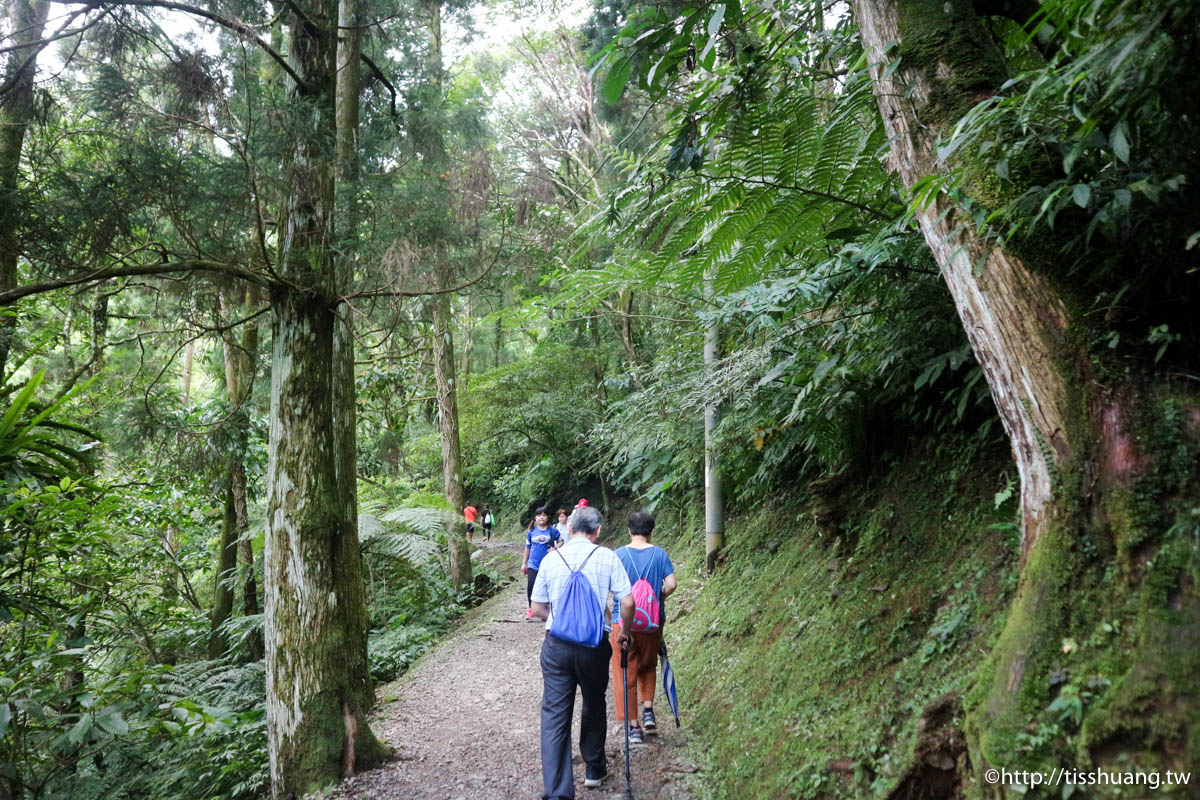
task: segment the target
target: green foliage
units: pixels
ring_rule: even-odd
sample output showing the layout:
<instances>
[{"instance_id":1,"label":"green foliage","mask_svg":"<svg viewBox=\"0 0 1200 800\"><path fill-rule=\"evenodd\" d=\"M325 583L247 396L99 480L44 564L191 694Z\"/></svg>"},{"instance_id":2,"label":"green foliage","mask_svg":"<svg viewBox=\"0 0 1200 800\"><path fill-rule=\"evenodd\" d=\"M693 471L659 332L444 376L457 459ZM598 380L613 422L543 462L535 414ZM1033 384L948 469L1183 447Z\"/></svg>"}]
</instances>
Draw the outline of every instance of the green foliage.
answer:
<instances>
[{"instance_id":1,"label":"green foliage","mask_svg":"<svg viewBox=\"0 0 1200 800\"><path fill-rule=\"evenodd\" d=\"M575 258L589 267L562 274L566 302L587 308L604 308L604 296L627 291L662 292L681 299L708 277L716 297L703 307L692 298L682 302L698 324L719 324L724 358L712 375L697 367L697 324L676 327L674 342L664 342L624 395L611 401L604 419L591 433L605 468L618 485L643 494L652 505L670 493L680 500L696 490L701 443L697 423L707 402L721 401L723 416L718 435L726 493L757 496L807 468L841 473L880 458L903 440L898 431L987 426L991 408L985 386L923 238L909 222L895 180L879 159L886 142L855 31L844 21L833 29L796 36L809 22L800 9L794 26L775 26L751 8L717 6L698 10L653 9L634 16L603 56L609 64L635 64L646 90L654 94L649 67L681 46L706 54L685 67L695 72L661 128L659 149L640 154L613 152L621 177L606 206L591 219ZM602 264L591 266L604 243L610 245Z\"/></svg>"},{"instance_id":2,"label":"green foliage","mask_svg":"<svg viewBox=\"0 0 1200 800\"><path fill-rule=\"evenodd\" d=\"M449 627L449 618L444 616L432 616L425 621L430 625L409 623L372 632L368 640L371 676L377 681L385 682L393 680L408 669L422 655L432 647L438 635Z\"/></svg>"},{"instance_id":3,"label":"green foliage","mask_svg":"<svg viewBox=\"0 0 1200 800\"><path fill-rule=\"evenodd\" d=\"M977 598L967 596L947 603L939 608L932 625L927 632L928 639L919 651L919 660L923 663L927 663L938 655L948 652L957 644L959 638L966 632L965 625L970 621L972 609L977 603ZM954 585L954 590L962 590L962 583Z\"/></svg>"},{"instance_id":4,"label":"green foliage","mask_svg":"<svg viewBox=\"0 0 1200 800\"><path fill-rule=\"evenodd\" d=\"M86 465L57 437L78 436L78 427L54 421L63 404L53 404L37 415L30 414L38 377L15 395L6 415L4 537L0 546L0 622L0 644L4 665L0 680L0 748L5 766L3 780L46 797L196 797L202 785L206 797L250 797L260 792L266 777L259 754L264 744L261 664L248 673L207 665L183 667L177 672L160 665L163 650L195 646L200 632L181 628L200 620L167 604L154 583L143 580L144 565L158 560L159 540L129 535L171 511L144 498L124 503L115 491L74 477ZM166 576L178 568L169 563Z\"/></svg>"},{"instance_id":5,"label":"green foliage","mask_svg":"<svg viewBox=\"0 0 1200 800\"><path fill-rule=\"evenodd\" d=\"M1008 59L1019 68L1000 93L985 100L967 113L943 142L939 154L959 168L942 186L967 195L976 208L976 221L1019 247L1026 241L1031 257L1075 292L1097 328L1114 328L1107 341L1161 360L1168 342L1161 332L1192 338L1197 332L1186 300L1194 293L1199 238L1192 212L1197 203L1197 132L1186 120L1199 85L1194 31L1200 26L1200 12L1194 3L1178 0L1160 3L1094 3L1060 0L1042 5L1025 30L1008 29ZM1182 363L1190 362L1189 354L1174 348L1171 357Z\"/></svg>"},{"instance_id":6,"label":"green foliage","mask_svg":"<svg viewBox=\"0 0 1200 800\"><path fill-rule=\"evenodd\" d=\"M994 443L982 448L950 433L940 449L926 441L893 467L879 466L846 494L840 536L864 541L866 528L878 529L873 541L844 556L813 522L811 505L789 497L776 506L762 506L730 520L725 567L702 578L704 552L694 527L660 532L682 584L672 598L666 635L695 758L702 769L704 793L711 797L886 797L898 789L912 765L922 711L945 692L964 692L982 649L1002 625L1016 567L1016 549L989 529L990 522L1009 515L994 511L990 494L1002 484L1006 453ZM960 482L946 477L954 471L964 477Z\"/></svg>"},{"instance_id":7,"label":"green foliage","mask_svg":"<svg viewBox=\"0 0 1200 800\"><path fill-rule=\"evenodd\" d=\"M548 497L569 485L580 486L592 469L582 440L599 415L599 387L592 386L596 369L602 369L604 353L593 352L582 357L564 342L551 340L542 343L526 358L476 376L460 397L460 429L468 465L463 476L469 497L490 497L506 508L525 508L535 499ZM566 330L558 335L565 339L582 338Z\"/></svg>"},{"instance_id":8,"label":"green foliage","mask_svg":"<svg viewBox=\"0 0 1200 800\"><path fill-rule=\"evenodd\" d=\"M424 567L437 563L436 557L440 550L436 537L444 532L448 525L457 524L458 515L441 509L425 508L400 508L375 514L367 512L360 513L358 526L361 550L365 554L379 554L383 556L403 559L415 566ZM377 508L381 504L371 504Z\"/></svg>"},{"instance_id":9,"label":"green foliage","mask_svg":"<svg viewBox=\"0 0 1200 800\"><path fill-rule=\"evenodd\" d=\"M11 395L12 399L0 419L0 478L10 490L22 484L29 486L61 479L60 487L64 492L70 488L71 477L79 475L86 466L84 452L95 443L94 436L85 430L55 422L53 417L63 403L61 399L45 407L40 407L35 401L36 393L45 376L44 370L35 375L18 388L11 386L11 381L5 381L0 396ZM91 439L84 448L70 447L64 432L84 435Z\"/></svg>"}]
</instances>

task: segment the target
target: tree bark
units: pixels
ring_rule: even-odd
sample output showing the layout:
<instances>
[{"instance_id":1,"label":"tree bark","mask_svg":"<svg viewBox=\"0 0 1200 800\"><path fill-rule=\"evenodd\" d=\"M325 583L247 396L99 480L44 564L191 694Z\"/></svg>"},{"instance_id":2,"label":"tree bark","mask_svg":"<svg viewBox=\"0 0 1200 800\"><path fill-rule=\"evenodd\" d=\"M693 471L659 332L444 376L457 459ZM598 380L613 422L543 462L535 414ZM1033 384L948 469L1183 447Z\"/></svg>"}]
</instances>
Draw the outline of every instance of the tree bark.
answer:
<instances>
[{"instance_id":1,"label":"tree bark","mask_svg":"<svg viewBox=\"0 0 1200 800\"><path fill-rule=\"evenodd\" d=\"M361 37L360 0L341 0L338 4L338 24L336 50L337 74L335 92L336 137L335 141L337 198L334 221L339 245L334 264L334 296L340 298L348 294L354 277L355 241L358 223L358 151ZM357 406L354 364L353 310L348 301L340 300L335 306L333 346L334 390L334 433L340 492L346 500L342 507L344 529L358 531L357 486ZM343 771L354 775L354 756L351 752ZM356 540L353 558L360 563ZM359 592L364 592L360 578Z\"/></svg>"},{"instance_id":2,"label":"tree bark","mask_svg":"<svg viewBox=\"0 0 1200 800\"><path fill-rule=\"evenodd\" d=\"M720 420L720 405L717 397L711 397L706 401L704 415L705 452L704 459L705 514L705 537L706 569L711 573L724 546L724 512L723 489L715 440L715 431ZM703 360L705 372L710 373L715 369L719 354L719 328L715 321L711 320L705 324ZM705 289L706 295L711 296L712 280L706 280Z\"/></svg>"},{"instance_id":3,"label":"tree bark","mask_svg":"<svg viewBox=\"0 0 1200 800\"><path fill-rule=\"evenodd\" d=\"M460 588L472 583L472 569L470 559L470 548L461 529L459 517L466 504L465 491L462 483L459 429L454 367L453 339L449 324L449 295L438 295L433 300L431 308L435 382L437 389L438 419L441 447L445 498L455 514L447 529L451 582Z\"/></svg>"},{"instance_id":4,"label":"tree bark","mask_svg":"<svg viewBox=\"0 0 1200 800\"><path fill-rule=\"evenodd\" d=\"M1057 356L1067 344L1067 308L1058 290L1008 249L985 240L966 213L940 192L917 212L921 229L941 269L1010 440L1021 481L1022 555L1026 556L1048 524L1051 495L1050 463L1070 464L1078 445L1070 440L1069 376ZM937 136L974 104L999 88L1007 76L1002 57L968 2L960 0L944 4L929 0L856 0L855 10L865 44L869 49L877 101L891 144L891 164L909 188L927 176L945 174L946 168L937 158ZM886 44L898 40L901 66L888 74Z\"/></svg>"},{"instance_id":5,"label":"tree bark","mask_svg":"<svg viewBox=\"0 0 1200 800\"><path fill-rule=\"evenodd\" d=\"M1049 677L1073 618L1094 610L1077 608L1079 587L1088 568L1082 545L1085 539L1127 559L1121 568L1132 573L1130 544L1152 539L1170 526L1147 512L1144 497L1153 497L1156 512L1183 489L1153 476L1154 457L1140 449L1152 424L1157 438L1187 439L1185 416L1156 403L1169 395L1195 407L1195 393L1171 388L1148 372L1142 385L1133 386L1121 370L1096 369L1097 356L1088 351L1089 323L1060 285L1049 278L1048 266L1022 256L1005 244L986 239L955 197L938 191L916 212L921 230L938 263L988 385L1011 446L1021 482L1020 584L1003 630L968 703L967 732L974 769L1018 763L1020 731L1049 701ZM877 103L889 138L892 165L908 188L928 177L947 175L951 167L938 159L936 144L972 106L999 90L1007 76L1004 59L968 0L853 0L853 8L867 52ZM1139 657L1131 674L1156 674L1158 656ZM1195 649L1182 655L1167 653L1165 659L1181 659L1195 669ZM1110 708L1121 704L1117 690L1106 702ZM1143 616L1139 622L1155 628L1162 623ZM969 182L960 191L975 191Z\"/></svg>"},{"instance_id":6,"label":"tree bark","mask_svg":"<svg viewBox=\"0 0 1200 800\"><path fill-rule=\"evenodd\" d=\"M456 376L449 294L440 294L431 298L432 346L436 387L445 497L454 514L447 527L451 582L459 588L472 583L470 547L466 541L459 515L465 507L465 492L462 480L456 385ZM448 162L440 120L436 114L427 113L416 125L419 150L423 153L427 180L437 182L440 187L440 201L449 205L448 190L445 183ZM420 6L426 20L428 37L426 103L439 108L443 98L441 0L425 0ZM436 289L444 289L452 284L447 255L441 246L434 245L432 255Z\"/></svg>"},{"instance_id":7,"label":"tree bark","mask_svg":"<svg viewBox=\"0 0 1200 800\"><path fill-rule=\"evenodd\" d=\"M365 715L374 699L366 652L367 618L351 476L345 474L353 439L346 436L355 388L347 385L337 338L337 283L333 241L335 214L334 165L327 152L336 139L335 107L338 6L336 0L308 0L291 6L289 59L304 85L288 84L291 103L307 124L293 128L295 138L284 172L286 202L278 262L282 283L272 288L273 346L267 503L266 605L267 718L272 792L277 799L301 795L382 760L385 751L368 728Z\"/></svg>"},{"instance_id":8,"label":"tree bark","mask_svg":"<svg viewBox=\"0 0 1200 800\"><path fill-rule=\"evenodd\" d=\"M211 660L218 659L229 650L228 638L221 628L233 614L234 590L231 582L232 574L237 564L237 518L231 486L227 486L225 494L225 507L220 539L218 545L213 587L213 603L209 638L207 648L207 657Z\"/></svg>"},{"instance_id":9,"label":"tree bark","mask_svg":"<svg viewBox=\"0 0 1200 800\"><path fill-rule=\"evenodd\" d=\"M42 37L50 4L41 0L9 0L9 30L12 36L4 42L11 48L0 84L9 88L0 98L0 293L17 287L17 268L20 255L20 221L17 199L21 158L25 134L34 114L34 82L37 60L37 44ZM14 307L0 307L0 380L4 377L17 321Z\"/></svg>"},{"instance_id":10,"label":"tree bark","mask_svg":"<svg viewBox=\"0 0 1200 800\"><path fill-rule=\"evenodd\" d=\"M245 459L249 445L250 400L255 376L259 334L257 321L251 321L243 326L240 343L236 342L232 331L225 331L223 338L227 400L232 411L233 451L227 470L227 481L231 491L235 518L235 536L238 559L238 584L241 589L243 613L250 616L260 613L254 567L253 544L249 537L248 485ZM258 288L251 284L220 295L221 317L227 322L256 309L259 303ZM261 633L254 633L248 640L248 655L251 662L263 658L264 646ZM234 303L234 299L240 295L242 301Z\"/></svg>"}]
</instances>

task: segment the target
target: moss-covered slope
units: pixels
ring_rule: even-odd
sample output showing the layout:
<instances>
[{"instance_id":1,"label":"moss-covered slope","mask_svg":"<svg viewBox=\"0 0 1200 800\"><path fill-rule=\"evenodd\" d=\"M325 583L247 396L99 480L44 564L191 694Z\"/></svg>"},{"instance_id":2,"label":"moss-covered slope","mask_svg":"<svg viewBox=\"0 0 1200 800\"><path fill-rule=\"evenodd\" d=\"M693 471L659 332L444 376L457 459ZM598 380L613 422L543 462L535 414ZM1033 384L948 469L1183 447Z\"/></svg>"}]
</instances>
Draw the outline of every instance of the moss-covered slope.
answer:
<instances>
[{"instance_id":1,"label":"moss-covered slope","mask_svg":"<svg viewBox=\"0 0 1200 800\"><path fill-rule=\"evenodd\" d=\"M932 448L824 498L809 497L803 488L777 508L732 519L724 563L712 577L704 577L702 536L666 531L657 542L669 548L682 581L680 591L668 603L668 640L696 756L704 765L699 789L712 798L919 797L994 796L996 787L978 785L963 730L975 703L971 691L981 680L1015 597L1018 580L1016 510L1011 494L1012 467L1005 451ZM1016 733L1014 768L1071 767L1085 769L1118 759L1139 769L1186 767L1195 749L1189 697L1197 646L1185 640L1158 649L1177 686L1159 688L1162 670L1149 670L1136 654L1169 628L1176 631L1194 593L1150 580L1135 582L1104 565L1100 553L1080 578L1080 603L1064 616L1063 638L1029 661L1039 669L1037 697L1023 698L1024 727ZM1168 542L1159 559L1171 559L1174 575L1195 555L1195 544ZM1153 698L1166 689L1172 707L1158 707ZM1065 796L1042 788L1026 796ZM1109 795L1080 789L1076 797Z\"/></svg>"}]
</instances>

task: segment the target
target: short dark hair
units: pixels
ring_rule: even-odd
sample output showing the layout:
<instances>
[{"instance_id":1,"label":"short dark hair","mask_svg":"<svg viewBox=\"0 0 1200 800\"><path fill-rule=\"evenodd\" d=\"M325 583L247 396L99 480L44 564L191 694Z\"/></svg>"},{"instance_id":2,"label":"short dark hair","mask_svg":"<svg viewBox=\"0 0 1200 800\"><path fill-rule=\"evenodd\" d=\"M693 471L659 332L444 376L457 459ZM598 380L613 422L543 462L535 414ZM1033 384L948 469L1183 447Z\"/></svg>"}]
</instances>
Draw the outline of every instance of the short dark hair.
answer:
<instances>
[{"instance_id":1,"label":"short dark hair","mask_svg":"<svg viewBox=\"0 0 1200 800\"><path fill-rule=\"evenodd\" d=\"M651 536L655 526L655 520L653 516L646 512L637 511L630 514L628 520L628 528L630 533L648 538Z\"/></svg>"},{"instance_id":2,"label":"short dark hair","mask_svg":"<svg viewBox=\"0 0 1200 800\"><path fill-rule=\"evenodd\" d=\"M534 512L534 517L544 514L548 515L548 510L544 507L537 507Z\"/></svg>"},{"instance_id":3,"label":"short dark hair","mask_svg":"<svg viewBox=\"0 0 1200 800\"><path fill-rule=\"evenodd\" d=\"M555 516L562 515L569 515L566 509L564 508L559 508L555 515Z\"/></svg>"}]
</instances>

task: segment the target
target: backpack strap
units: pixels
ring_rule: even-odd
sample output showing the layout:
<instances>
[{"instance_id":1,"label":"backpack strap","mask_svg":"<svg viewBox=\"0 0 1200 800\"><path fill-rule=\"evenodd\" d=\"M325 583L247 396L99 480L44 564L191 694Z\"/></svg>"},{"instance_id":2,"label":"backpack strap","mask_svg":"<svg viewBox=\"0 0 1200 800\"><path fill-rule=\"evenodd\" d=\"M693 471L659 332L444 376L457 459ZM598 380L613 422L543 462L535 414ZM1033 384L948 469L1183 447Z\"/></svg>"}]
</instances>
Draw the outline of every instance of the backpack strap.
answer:
<instances>
[{"instance_id":1,"label":"backpack strap","mask_svg":"<svg viewBox=\"0 0 1200 800\"><path fill-rule=\"evenodd\" d=\"M590 558L597 550L601 549L602 546L596 545L592 551L588 554L580 565L578 569L573 569L562 554L560 548L554 548L556 553L557 551L570 572L573 573L582 570L584 566Z\"/></svg>"},{"instance_id":2,"label":"backpack strap","mask_svg":"<svg viewBox=\"0 0 1200 800\"><path fill-rule=\"evenodd\" d=\"M597 544L592 551L588 555L580 565L579 570L582 570L584 566L593 554L602 547Z\"/></svg>"},{"instance_id":3,"label":"backpack strap","mask_svg":"<svg viewBox=\"0 0 1200 800\"><path fill-rule=\"evenodd\" d=\"M653 548L646 548L646 550L651 551L651 558L645 563L645 569L638 570L637 561L633 554L635 549L628 547L624 548L628 552L628 556L638 580L643 579L650 566L654 559Z\"/></svg>"}]
</instances>

